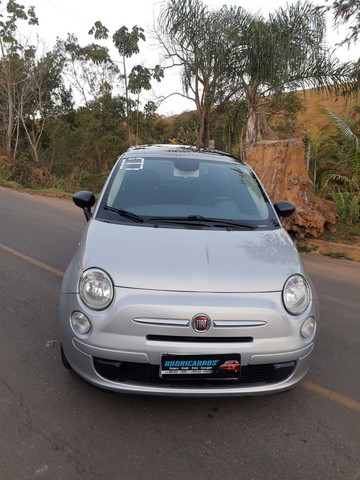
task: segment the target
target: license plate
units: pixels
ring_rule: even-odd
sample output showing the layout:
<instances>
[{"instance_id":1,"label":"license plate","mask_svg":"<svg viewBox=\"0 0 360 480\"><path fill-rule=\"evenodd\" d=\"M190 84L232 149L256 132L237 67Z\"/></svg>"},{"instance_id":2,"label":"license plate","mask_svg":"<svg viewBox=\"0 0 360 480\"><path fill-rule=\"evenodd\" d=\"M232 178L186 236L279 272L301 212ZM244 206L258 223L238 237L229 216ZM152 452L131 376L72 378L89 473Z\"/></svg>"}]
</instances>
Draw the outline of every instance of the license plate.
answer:
<instances>
[{"instance_id":1,"label":"license plate","mask_svg":"<svg viewBox=\"0 0 360 480\"><path fill-rule=\"evenodd\" d=\"M164 379L183 380L194 379L239 379L241 372L241 359L240 354L190 355L176 355L164 354L161 356L160 377Z\"/></svg>"}]
</instances>

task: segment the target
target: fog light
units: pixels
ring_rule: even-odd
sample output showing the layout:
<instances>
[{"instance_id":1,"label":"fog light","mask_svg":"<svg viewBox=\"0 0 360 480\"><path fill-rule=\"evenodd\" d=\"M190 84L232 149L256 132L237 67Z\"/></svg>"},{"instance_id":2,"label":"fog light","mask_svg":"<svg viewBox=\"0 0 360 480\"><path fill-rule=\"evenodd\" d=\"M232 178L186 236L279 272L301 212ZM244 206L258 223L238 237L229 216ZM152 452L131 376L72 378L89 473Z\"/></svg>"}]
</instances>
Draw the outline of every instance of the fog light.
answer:
<instances>
[{"instance_id":1,"label":"fog light","mask_svg":"<svg viewBox=\"0 0 360 480\"><path fill-rule=\"evenodd\" d=\"M75 333L78 334L82 335L86 334L90 331L91 325L90 321L89 320L83 313L76 311L72 313L71 318L71 325Z\"/></svg>"},{"instance_id":2,"label":"fog light","mask_svg":"<svg viewBox=\"0 0 360 480\"><path fill-rule=\"evenodd\" d=\"M314 317L310 317L304 321L300 330L301 335L303 339L308 340L314 336L316 327L316 322Z\"/></svg>"}]
</instances>

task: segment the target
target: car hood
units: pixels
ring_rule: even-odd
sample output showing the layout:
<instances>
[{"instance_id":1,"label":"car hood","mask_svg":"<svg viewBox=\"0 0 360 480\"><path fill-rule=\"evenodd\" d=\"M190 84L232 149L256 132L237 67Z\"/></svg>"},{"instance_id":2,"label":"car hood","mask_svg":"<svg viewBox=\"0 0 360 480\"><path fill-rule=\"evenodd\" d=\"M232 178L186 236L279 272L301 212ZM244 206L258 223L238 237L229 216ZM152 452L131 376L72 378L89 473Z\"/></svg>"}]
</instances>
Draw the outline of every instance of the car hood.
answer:
<instances>
[{"instance_id":1,"label":"car hood","mask_svg":"<svg viewBox=\"0 0 360 480\"><path fill-rule=\"evenodd\" d=\"M179 228L155 228L147 226L134 226L107 223L92 219L88 224L79 247L80 268L84 270L91 267L97 267L106 271L112 278L115 286L121 287L173 291L224 292L251 292L280 291L288 277L295 273L303 273L303 267L297 251L291 239L283 229L264 231L248 230L244 231L210 230L203 230Z\"/></svg>"}]
</instances>

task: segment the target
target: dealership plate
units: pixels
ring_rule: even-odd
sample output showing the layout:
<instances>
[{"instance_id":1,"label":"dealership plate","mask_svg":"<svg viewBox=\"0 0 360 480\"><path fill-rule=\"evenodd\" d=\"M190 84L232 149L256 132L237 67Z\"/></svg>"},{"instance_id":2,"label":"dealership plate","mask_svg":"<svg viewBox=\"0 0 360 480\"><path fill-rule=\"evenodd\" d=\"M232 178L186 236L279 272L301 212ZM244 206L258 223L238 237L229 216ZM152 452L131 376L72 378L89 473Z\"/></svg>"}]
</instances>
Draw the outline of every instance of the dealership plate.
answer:
<instances>
[{"instance_id":1,"label":"dealership plate","mask_svg":"<svg viewBox=\"0 0 360 480\"><path fill-rule=\"evenodd\" d=\"M176 355L164 354L161 356L160 377L164 379L177 380L181 379L185 380L192 379L239 379L241 372L241 359L240 354L190 355Z\"/></svg>"}]
</instances>

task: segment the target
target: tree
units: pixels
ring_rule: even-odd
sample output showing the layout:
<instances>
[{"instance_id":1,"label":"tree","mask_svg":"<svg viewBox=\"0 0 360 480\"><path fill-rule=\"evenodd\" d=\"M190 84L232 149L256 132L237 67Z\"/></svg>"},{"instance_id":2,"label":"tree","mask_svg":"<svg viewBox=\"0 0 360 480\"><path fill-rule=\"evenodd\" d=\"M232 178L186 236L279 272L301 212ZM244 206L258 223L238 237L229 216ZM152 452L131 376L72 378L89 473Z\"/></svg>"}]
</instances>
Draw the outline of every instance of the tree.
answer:
<instances>
[{"instance_id":1,"label":"tree","mask_svg":"<svg viewBox=\"0 0 360 480\"><path fill-rule=\"evenodd\" d=\"M113 85L118 82L119 74L119 70L117 66L111 59L108 49L104 47L94 43L85 46L81 46L76 36L69 33L66 40L58 40L56 46L57 55L63 59L64 66L64 70L63 74L67 79L72 87L78 94L83 103L87 105L98 97L113 89Z\"/></svg>"},{"instance_id":2,"label":"tree","mask_svg":"<svg viewBox=\"0 0 360 480\"><path fill-rule=\"evenodd\" d=\"M32 153L33 160L39 164L39 154L38 149L44 130L46 123L51 116L62 113L72 106L71 102L68 102L67 92L62 81L62 73L63 61L53 52L48 52L38 57L35 49L28 50L26 55L19 60L19 69L22 79L16 87L15 96L15 111L17 120L21 125L30 146Z\"/></svg>"},{"instance_id":3,"label":"tree","mask_svg":"<svg viewBox=\"0 0 360 480\"><path fill-rule=\"evenodd\" d=\"M158 65L151 72L148 68L138 65L134 66L130 74L127 73L127 60L140 51L138 42L146 40L143 29L135 25L130 32L126 26L123 26L114 33L112 37L112 41L118 52L121 58L121 62L123 67L123 78L125 87L126 109L126 113L128 128L128 143L132 146L132 135L130 121L130 115L132 100L130 97L129 92L135 93L139 95L141 89L151 89L150 78L154 78L160 82L162 75L161 70ZM95 39L108 39L109 35L109 30L98 20L89 31L89 35L94 35Z\"/></svg>"},{"instance_id":4,"label":"tree","mask_svg":"<svg viewBox=\"0 0 360 480\"><path fill-rule=\"evenodd\" d=\"M227 37L225 31L231 32L236 27L248 23L250 16L241 8L232 8L224 7L218 11L211 10L199 0L169 0L162 11L158 21L157 32L158 39L165 51L165 58L171 61L170 67L181 67L183 93L175 93L195 102L199 126L197 133L196 145L200 147L209 145L212 109L220 99L224 102L224 85L228 86L226 94L228 100L234 92L229 84L226 74L227 62L231 56L230 49L234 47Z\"/></svg>"},{"instance_id":5,"label":"tree","mask_svg":"<svg viewBox=\"0 0 360 480\"><path fill-rule=\"evenodd\" d=\"M344 223L355 224L360 221L360 138L358 134L359 130L359 121L356 121L356 116L346 121L338 116L328 108L324 108L323 113L327 114L334 123L335 121L336 131L331 128L330 133L323 142L323 149L327 149L327 154L323 162L325 167L321 177L321 187L328 192L336 203L341 222ZM355 110L359 110L358 106Z\"/></svg>"},{"instance_id":6,"label":"tree","mask_svg":"<svg viewBox=\"0 0 360 480\"><path fill-rule=\"evenodd\" d=\"M343 25L348 25L349 30L349 31L342 43L349 43L356 42L360 33L360 4L359 0L336 0L331 7L333 11L334 18L334 22L336 26ZM349 22L353 23L349 25Z\"/></svg>"},{"instance_id":7,"label":"tree","mask_svg":"<svg viewBox=\"0 0 360 480\"><path fill-rule=\"evenodd\" d=\"M296 122L298 113L304 110L304 99L296 92L292 91L284 94L276 94L272 95L268 103L267 101L266 118L266 122L271 128L279 139L286 139L293 138L296 131Z\"/></svg>"},{"instance_id":8,"label":"tree","mask_svg":"<svg viewBox=\"0 0 360 480\"><path fill-rule=\"evenodd\" d=\"M19 130L19 123L16 119L15 110L15 94L16 86L25 79L19 77L19 65L18 60L21 53L26 55L28 51L32 51L31 47L25 48L16 37L18 20L22 20L27 21L29 25L37 25L38 21L33 6L27 9L13 0L9 0L6 5L6 16L0 13L0 96L2 100L2 127L4 134L4 146L8 157L14 157L16 152L13 147L13 137L18 138Z\"/></svg>"},{"instance_id":9,"label":"tree","mask_svg":"<svg viewBox=\"0 0 360 480\"><path fill-rule=\"evenodd\" d=\"M329 50L326 46L325 37L326 26L324 14L319 13L318 9L311 4L298 2L285 8L280 8L266 20L261 16L253 16L247 25L228 32L228 36L239 48L230 50L234 53L228 64L228 70L230 83L239 84L239 89L247 103L248 113L244 136L244 146L245 153L250 145L260 139L259 116L265 107L265 102L274 95L288 91L311 88L321 89L323 87L333 92L338 93L347 90L352 68L350 63L343 64L331 55Z\"/></svg>"},{"instance_id":10,"label":"tree","mask_svg":"<svg viewBox=\"0 0 360 480\"><path fill-rule=\"evenodd\" d=\"M248 113L244 134L244 151L260 137L259 116L264 118L265 101L272 95L291 90L303 89L311 87L319 88L324 87L339 92L349 80L350 64L342 65L337 59L332 57L325 44L325 17L309 3L299 3L278 10L267 19L259 15L250 14L240 7L224 7L216 11L210 10L199 0L169 0L160 16L158 27L158 37L165 50L167 58L172 60L172 65L181 66L184 95L195 102L199 120L197 146L208 146L211 114L215 105L220 105L232 99L246 100Z\"/></svg>"},{"instance_id":11,"label":"tree","mask_svg":"<svg viewBox=\"0 0 360 480\"><path fill-rule=\"evenodd\" d=\"M126 98L118 96L112 96L109 92L89 103L89 105L81 107L77 111L75 120L76 130L74 134L77 138L77 145L76 154L77 164L81 166L82 170L93 173L102 173L108 171L111 167L121 151L124 151L126 142L126 130L123 125L122 119L125 119Z\"/></svg>"},{"instance_id":12,"label":"tree","mask_svg":"<svg viewBox=\"0 0 360 480\"><path fill-rule=\"evenodd\" d=\"M334 24L337 27L341 25L346 25L348 28L348 33L340 44L342 45L346 44L357 43L360 32L360 0L336 0L332 5ZM352 77L355 80L354 91L358 91L360 87L360 58L355 62Z\"/></svg>"},{"instance_id":13,"label":"tree","mask_svg":"<svg viewBox=\"0 0 360 480\"><path fill-rule=\"evenodd\" d=\"M344 189L353 194L360 191L360 137L355 133L354 129L360 127L354 122L350 122L353 124L346 122L329 109L325 107L324 111L336 124L338 135L334 143L334 156L336 159L338 170L337 172L328 172L326 176L325 185L328 185L330 181L340 186L341 185Z\"/></svg>"}]
</instances>

